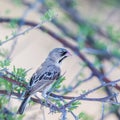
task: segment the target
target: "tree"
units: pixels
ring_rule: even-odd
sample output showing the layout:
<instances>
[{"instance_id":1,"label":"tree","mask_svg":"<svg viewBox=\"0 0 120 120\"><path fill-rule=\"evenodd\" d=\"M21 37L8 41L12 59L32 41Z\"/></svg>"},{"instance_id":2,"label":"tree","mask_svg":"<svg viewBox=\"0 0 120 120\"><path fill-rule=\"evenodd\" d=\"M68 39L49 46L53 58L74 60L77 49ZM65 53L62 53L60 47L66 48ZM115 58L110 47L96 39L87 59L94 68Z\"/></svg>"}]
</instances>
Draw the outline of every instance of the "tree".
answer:
<instances>
[{"instance_id":1,"label":"tree","mask_svg":"<svg viewBox=\"0 0 120 120\"><path fill-rule=\"evenodd\" d=\"M81 107L84 103L82 101L100 102L101 106L100 116L99 119L106 120L113 113L118 119L120 118L119 107L119 96L118 92L120 89L118 82L120 82L120 79L116 78L112 80L111 75L115 71L119 70L119 60L120 56L119 47L120 40L119 42L120 31L113 26L108 24L103 26L92 21L88 19L83 17L78 8L80 4L80 1L66 0L58 0L54 1L46 0L47 1L34 0L30 2L26 0L12 0L8 3L12 5L18 9L22 9L22 17L17 18L16 16L12 17L8 17L11 11L12 10L6 9L5 12L5 17L0 17L0 22L3 27L10 30L11 34L9 35L5 35L0 41L0 79L0 119L3 120L9 119L7 120L20 120L24 119L24 115L16 115L17 108L9 109L8 105L12 101L10 101L13 96L20 100L22 95L25 90L27 83L27 73L30 71L21 67L19 68L15 66L12 67L12 71L10 68L12 64L11 56L15 50L16 45L19 40L21 36L27 36L28 33L32 34L34 30L38 30L43 32L51 37L54 41L61 44L72 51L78 57L80 64L81 70L76 73L76 76L72 82L64 86L64 81L66 76L62 76L53 86L53 88L48 95L51 96L51 103L47 103L45 100L40 97L36 96L31 98L30 104L36 104L44 106L50 109L50 113L56 113L57 112L61 114L61 119L63 120L68 119L70 114L73 116L69 118L77 120L79 119L86 120L91 120L95 119L95 115L93 116L89 115L86 111L79 111ZM89 89L81 89L81 86L89 83L89 85L93 82L96 77L96 81L100 83ZM34 11L40 19L36 22L30 19L26 19L29 14ZM45 23L50 23L56 27L59 32L53 31L49 25L44 26ZM10 42L12 42L10 49L6 49L5 45ZM114 9L119 2L120 1L115 0L114 6L112 2L112 6ZM113 18L112 17L112 13L117 11L113 9L109 17ZM99 93L99 97L94 96L94 92ZM77 90L76 96L70 95L70 94L75 92ZM103 96L98 92L100 91L104 92L105 95ZM105 5L105 2L101 1L99 5ZM106 0L106 6L111 4ZM89 69L89 75L85 73ZM61 16L59 18L59 12L61 12ZM107 63L109 66L105 67ZM92 97L88 96L92 94ZM7 4L7 1L4 2Z\"/></svg>"}]
</instances>

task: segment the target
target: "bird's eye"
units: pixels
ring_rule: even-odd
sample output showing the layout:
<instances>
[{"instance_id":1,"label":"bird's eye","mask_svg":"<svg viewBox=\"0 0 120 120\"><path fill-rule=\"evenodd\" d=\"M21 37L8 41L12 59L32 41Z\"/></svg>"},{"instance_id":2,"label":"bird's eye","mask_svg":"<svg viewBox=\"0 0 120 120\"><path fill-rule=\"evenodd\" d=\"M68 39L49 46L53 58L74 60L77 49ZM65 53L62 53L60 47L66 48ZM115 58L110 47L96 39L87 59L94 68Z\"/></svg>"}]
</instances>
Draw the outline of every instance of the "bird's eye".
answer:
<instances>
[{"instance_id":1,"label":"bird's eye","mask_svg":"<svg viewBox=\"0 0 120 120\"><path fill-rule=\"evenodd\" d=\"M68 52L66 51L62 52L61 51L61 56L63 56Z\"/></svg>"}]
</instances>

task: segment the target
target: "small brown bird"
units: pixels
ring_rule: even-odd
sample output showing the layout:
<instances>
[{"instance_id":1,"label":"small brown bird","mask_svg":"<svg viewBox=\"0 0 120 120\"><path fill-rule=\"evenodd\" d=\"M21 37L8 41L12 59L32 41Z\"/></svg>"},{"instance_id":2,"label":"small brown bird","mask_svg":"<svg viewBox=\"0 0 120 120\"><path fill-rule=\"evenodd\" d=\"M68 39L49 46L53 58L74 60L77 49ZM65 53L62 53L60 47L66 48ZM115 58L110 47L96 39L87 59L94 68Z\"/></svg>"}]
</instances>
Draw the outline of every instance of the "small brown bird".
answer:
<instances>
[{"instance_id":1,"label":"small brown bird","mask_svg":"<svg viewBox=\"0 0 120 120\"><path fill-rule=\"evenodd\" d=\"M47 94L47 93L50 89L52 85L52 83L60 77L61 70L60 67L62 60L71 55L65 48L56 48L52 50L48 55L48 56L45 61L41 66L33 75L34 76L32 76L26 91L24 97L24 99L19 108L17 113L19 114L23 114L24 111L26 107L26 105L30 99L32 95L33 95L37 92L42 92L43 97L46 98Z\"/></svg>"}]
</instances>

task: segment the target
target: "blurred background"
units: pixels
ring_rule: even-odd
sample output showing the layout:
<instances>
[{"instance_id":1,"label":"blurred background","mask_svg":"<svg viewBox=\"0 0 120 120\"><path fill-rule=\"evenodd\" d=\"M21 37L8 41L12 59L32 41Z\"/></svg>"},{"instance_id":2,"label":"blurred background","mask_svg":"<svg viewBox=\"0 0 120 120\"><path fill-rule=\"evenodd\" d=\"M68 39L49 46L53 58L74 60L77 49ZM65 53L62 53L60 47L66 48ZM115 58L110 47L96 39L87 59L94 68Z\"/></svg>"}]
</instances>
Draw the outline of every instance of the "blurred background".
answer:
<instances>
[{"instance_id":1,"label":"blurred background","mask_svg":"<svg viewBox=\"0 0 120 120\"><path fill-rule=\"evenodd\" d=\"M72 56L66 59L62 64L62 74L66 73L65 74L65 79L62 84L61 89L62 92L58 93L60 95L73 96L78 96L83 93L96 87L104 83L116 80L120 78L120 61L119 63L120 55L120 1L118 0L0 0L0 63L2 72L2 64L4 60L10 61L10 65L6 65L9 71L18 70L18 68L28 71L24 79L28 82L30 78L34 72L41 64L45 59L50 51L54 48L59 47L64 47L68 49L72 54ZM82 120L120 120L120 113L119 104L115 104L115 105L102 101L97 102L95 101L88 101L82 100L80 105L73 110L74 114ZM44 120L53 119L57 120L60 119L61 113L50 113L50 109L45 107L40 107L42 105L30 103L34 105L29 105L25 112L25 115L20 118L12 117L8 120L15 120L13 119L24 120ZM120 85L118 82L118 86L108 87L103 88L91 93L91 94L86 97L95 98L100 98L114 94L118 94L116 98L118 103L119 103L119 97ZM10 110L14 113L18 108L21 102L22 101L13 97L8 97L4 96L4 99L8 99L6 103L3 99L3 95L0 95L0 101L1 120L4 120L2 110L5 106L8 110ZM0 78L2 84L0 90L4 89L8 90L8 82L6 85ZM24 31L30 29L28 28L34 27L40 23L41 28L34 29L27 31L23 34ZM75 119L69 112L66 120L73 120ZM21 93L22 89L18 89L14 90ZM16 87L11 85L10 90ZM41 20L45 20L44 24ZM21 36L17 34L22 33Z\"/></svg>"}]
</instances>

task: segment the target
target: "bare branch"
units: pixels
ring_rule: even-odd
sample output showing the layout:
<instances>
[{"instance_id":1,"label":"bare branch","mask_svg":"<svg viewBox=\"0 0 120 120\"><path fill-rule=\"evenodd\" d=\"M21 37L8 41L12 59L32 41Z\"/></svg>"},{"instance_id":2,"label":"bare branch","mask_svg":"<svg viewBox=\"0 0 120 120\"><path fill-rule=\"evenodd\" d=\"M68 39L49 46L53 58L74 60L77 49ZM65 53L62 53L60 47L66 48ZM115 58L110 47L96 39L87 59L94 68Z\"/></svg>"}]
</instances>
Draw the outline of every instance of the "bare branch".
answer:
<instances>
[{"instance_id":1,"label":"bare branch","mask_svg":"<svg viewBox=\"0 0 120 120\"><path fill-rule=\"evenodd\" d=\"M25 84L13 79L8 77L4 75L3 75L1 76L0 77L2 78L6 80L7 80L7 81L19 86L26 87L26 85Z\"/></svg>"},{"instance_id":2,"label":"bare branch","mask_svg":"<svg viewBox=\"0 0 120 120\"><path fill-rule=\"evenodd\" d=\"M78 46L75 46L66 41L65 39L61 38L61 37L50 30L49 29L42 26L37 28L45 32L54 38L56 38L53 40L56 40L62 44L66 47L70 48L85 64L89 67L92 72L97 78L103 82L107 82L108 83L112 81L110 80L106 77L99 71L95 68L93 64L81 53L77 47ZM29 25L30 26L35 27L39 24L37 24L33 22L25 21L25 25ZM0 18L0 22L8 22L12 19L9 18ZM120 90L120 86L116 85L117 86L113 86L118 90ZM19 21L18 19L18 23L19 25Z\"/></svg>"},{"instance_id":3,"label":"bare branch","mask_svg":"<svg viewBox=\"0 0 120 120\"><path fill-rule=\"evenodd\" d=\"M105 108L105 103L103 101L102 106L102 111L101 120L104 120L104 116Z\"/></svg>"},{"instance_id":4,"label":"bare branch","mask_svg":"<svg viewBox=\"0 0 120 120\"><path fill-rule=\"evenodd\" d=\"M49 21L50 20L46 21L42 21L38 24L36 24L36 25L26 29L23 31L14 35L13 35L6 40L2 41L0 44L1 45L2 45L14 39L15 38L16 38L29 32L32 30L39 28L45 23ZM52 16L54 17L49 20L55 19L53 18L57 16L57 13L55 16ZM20 22L20 20L18 21ZM19 23L19 24L20 24L21 23Z\"/></svg>"}]
</instances>

